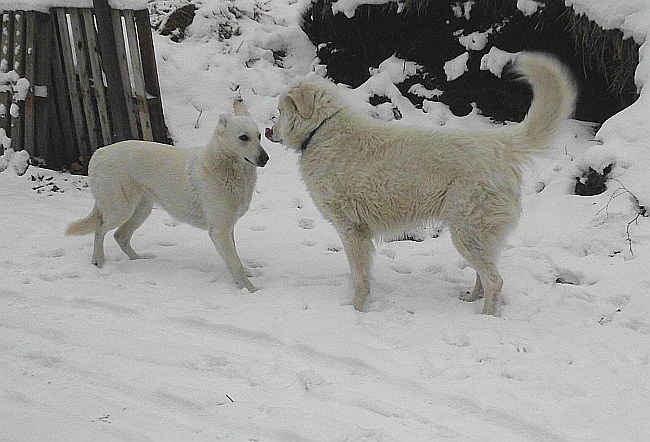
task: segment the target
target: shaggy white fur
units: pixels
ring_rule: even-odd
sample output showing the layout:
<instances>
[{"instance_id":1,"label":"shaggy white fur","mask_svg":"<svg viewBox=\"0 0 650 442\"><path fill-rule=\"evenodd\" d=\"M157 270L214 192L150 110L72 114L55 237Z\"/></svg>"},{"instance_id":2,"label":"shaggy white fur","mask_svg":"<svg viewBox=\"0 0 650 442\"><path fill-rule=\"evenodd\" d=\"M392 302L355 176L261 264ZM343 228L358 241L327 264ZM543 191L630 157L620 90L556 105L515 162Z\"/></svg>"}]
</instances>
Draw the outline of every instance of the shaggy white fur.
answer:
<instances>
[{"instance_id":1,"label":"shaggy white fur","mask_svg":"<svg viewBox=\"0 0 650 442\"><path fill-rule=\"evenodd\" d=\"M117 143L98 149L93 155L89 164L89 180L96 203L88 217L69 224L66 235L95 234L92 262L99 267L104 266L105 258L103 245L106 232L119 227L113 236L122 250L132 259L145 258L133 250L130 243L133 233L149 217L154 203L158 204L177 220L208 231L217 250L226 263L237 286L253 292L257 289L248 279L236 250L234 240L234 224L248 210L256 181L256 166L263 167L270 158L260 145L260 133L256 124L248 114L240 101L234 103L235 115L221 115L213 137L208 146L191 149L183 149L153 142L131 140Z\"/></svg>"},{"instance_id":2,"label":"shaggy white fur","mask_svg":"<svg viewBox=\"0 0 650 442\"><path fill-rule=\"evenodd\" d=\"M503 281L496 268L497 258L508 234L518 221L520 213L520 191L522 167L536 154L540 153L561 124L574 111L576 92L570 73L554 58L541 54L523 53L517 57L515 70L532 84L534 96L528 115L521 124L510 125L500 130L473 132L455 132L382 123L351 112L338 97L332 85L323 79L309 78L292 87L279 100L279 116L273 128L266 131L267 138L301 151L300 166L302 176L317 207L336 228L344 245L352 273L355 290L354 308L361 310L369 290L370 257L373 250L372 237L411 228L437 219L447 224L456 248L477 272L474 290L461 298L471 301L485 295L483 313L495 315Z\"/></svg>"}]
</instances>

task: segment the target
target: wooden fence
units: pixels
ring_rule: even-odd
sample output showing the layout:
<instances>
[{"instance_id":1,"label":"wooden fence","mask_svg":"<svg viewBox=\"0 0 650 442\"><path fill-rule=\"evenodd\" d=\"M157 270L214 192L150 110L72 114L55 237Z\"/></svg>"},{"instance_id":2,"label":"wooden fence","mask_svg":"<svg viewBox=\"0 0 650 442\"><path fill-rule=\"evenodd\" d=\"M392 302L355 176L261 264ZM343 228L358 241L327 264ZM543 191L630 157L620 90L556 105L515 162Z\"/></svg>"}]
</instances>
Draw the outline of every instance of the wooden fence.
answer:
<instances>
[{"instance_id":1,"label":"wooden fence","mask_svg":"<svg viewBox=\"0 0 650 442\"><path fill-rule=\"evenodd\" d=\"M52 8L49 14L30 11L2 12L0 42L2 50L0 66L0 142L8 137L14 150L27 150L33 160L52 168L70 168L74 171L85 173L90 156L97 148L123 139L142 139L170 143L164 121L148 10L114 10L104 1L95 1L95 8Z\"/></svg>"}]
</instances>

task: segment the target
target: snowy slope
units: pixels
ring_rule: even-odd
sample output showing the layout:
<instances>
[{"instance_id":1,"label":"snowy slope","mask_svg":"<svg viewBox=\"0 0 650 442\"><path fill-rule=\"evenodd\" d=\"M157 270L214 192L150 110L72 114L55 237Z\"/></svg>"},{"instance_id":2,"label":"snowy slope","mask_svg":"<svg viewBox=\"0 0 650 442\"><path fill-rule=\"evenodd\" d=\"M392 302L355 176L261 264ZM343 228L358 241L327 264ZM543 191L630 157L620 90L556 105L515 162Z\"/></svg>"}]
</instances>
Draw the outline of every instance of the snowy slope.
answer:
<instances>
[{"instance_id":1,"label":"snowy slope","mask_svg":"<svg viewBox=\"0 0 650 442\"><path fill-rule=\"evenodd\" d=\"M468 440L485 441L641 441L650 439L650 226L648 218L639 217L627 189L645 203L647 156L616 169L619 182L597 197L573 196L574 177L598 156L620 156L617 144L632 152L647 150L644 139L631 137L624 124L610 125L612 136L599 146L585 123L568 122L558 140L526 176L522 220L509 240L499 265L505 282L501 318L480 316L481 304L459 302L458 295L473 285L474 273L455 251L446 231L420 242L377 243L373 289L367 314L353 311L347 264L337 233L318 213L301 183L294 153L263 140L271 160L261 172L250 209L235 230L239 253L260 291L253 294L236 290L205 232L177 223L159 208L133 237L136 250L157 255L153 260L129 261L108 235L106 266L99 271L90 264L92 237L66 238L62 234L67 223L87 214L93 203L85 178L31 167L20 177L9 167L0 177L0 440L133 440L394 441ZM241 94L262 129L270 123L280 90L311 70L315 52L296 24L302 1L239 2L204 0L189 38L181 43L155 37L166 120L176 144L184 147L208 141L219 113L229 111L233 96ZM402 103L405 122L463 128L490 124L477 115L457 119L434 105L426 115ZM392 93L395 59L349 96L360 111L370 111L362 100L375 90ZM240 25L240 35L218 42L218 21ZM648 108L640 104L627 121L647 117Z\"/></svg>"}]
</instances>

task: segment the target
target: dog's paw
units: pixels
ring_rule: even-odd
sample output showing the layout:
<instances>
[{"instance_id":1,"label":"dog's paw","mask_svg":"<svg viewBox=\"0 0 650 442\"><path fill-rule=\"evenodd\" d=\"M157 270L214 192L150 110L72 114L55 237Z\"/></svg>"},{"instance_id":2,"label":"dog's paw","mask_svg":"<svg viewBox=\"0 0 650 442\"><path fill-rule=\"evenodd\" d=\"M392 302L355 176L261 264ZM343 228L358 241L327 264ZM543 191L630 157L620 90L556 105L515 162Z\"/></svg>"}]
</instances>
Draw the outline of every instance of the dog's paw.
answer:
<instances>
[{"instance_id":1,"label":"dog's paw","mask_svg":"<svg viewBox=\"0 0 650 442\"><path fill-rule=\"evenodd\" d=\"M245 290L249 292L249 293L253 293L257 291L258 289L257 287L253 285L250 281L246 280L244 281L236 281L236 286L241 290Z\"/></svg>"},{"instance_id":2,"label":"dog's paw","mask_svg":"<svg viewBox=\"0 0 650 442\"><path fill-rule=\"evenodd\" d=\"M241 290L245 290L249 292L249 293L253 293L259 290L258 288L251 284L247 284L249 285L242 286L241 289Z\"/></svg>"},{"instance_id":3,"label":"dog's paw","mask_svg":"<svg viewBox=\"0 0 650 442\"><path fill-rule=\"evenodd\" d=\"M496 301L486 298L485 301L482 312L482 314L487 315L489 315L497 317L499 316L498 307Z\"/></svg>"}]
</instances>

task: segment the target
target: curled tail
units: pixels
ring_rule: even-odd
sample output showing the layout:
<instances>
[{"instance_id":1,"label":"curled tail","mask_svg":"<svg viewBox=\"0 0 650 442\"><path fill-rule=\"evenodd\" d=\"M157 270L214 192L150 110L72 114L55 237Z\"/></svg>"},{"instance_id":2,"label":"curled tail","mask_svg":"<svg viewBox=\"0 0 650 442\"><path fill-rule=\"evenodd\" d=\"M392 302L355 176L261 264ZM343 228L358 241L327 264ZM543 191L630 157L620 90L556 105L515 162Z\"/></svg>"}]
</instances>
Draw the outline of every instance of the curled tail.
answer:
<instances>
[{"instance_id":1,"label":"curled tail","mask_svg":"<svg viewBox=\"0 0 650 442\"><path fill-rule=\"evenodd\" d=\"M564 120L571 117L574 111L577 94L572 74L563 64L553 57L545 54L537 53L524 53L517 56L515 70L531 84L533 91L533 99L527 115L521 124L514 129L515 136L507 154L514 164L522 164L530 160L532 156L542 151L561 126Z\"/></svg>"},{"instance_id":2,"label":"curled tail","mask_svg":"<svg viewBox=\"0 0 650 442\"><path fill-rule=\"evenodd\" d=\"M65 233L66 236L74 236L87 235L99 231L102 224L102 213L96 205L87 217L71 223L68 226Z\"/></svg>"}]
</instances>

